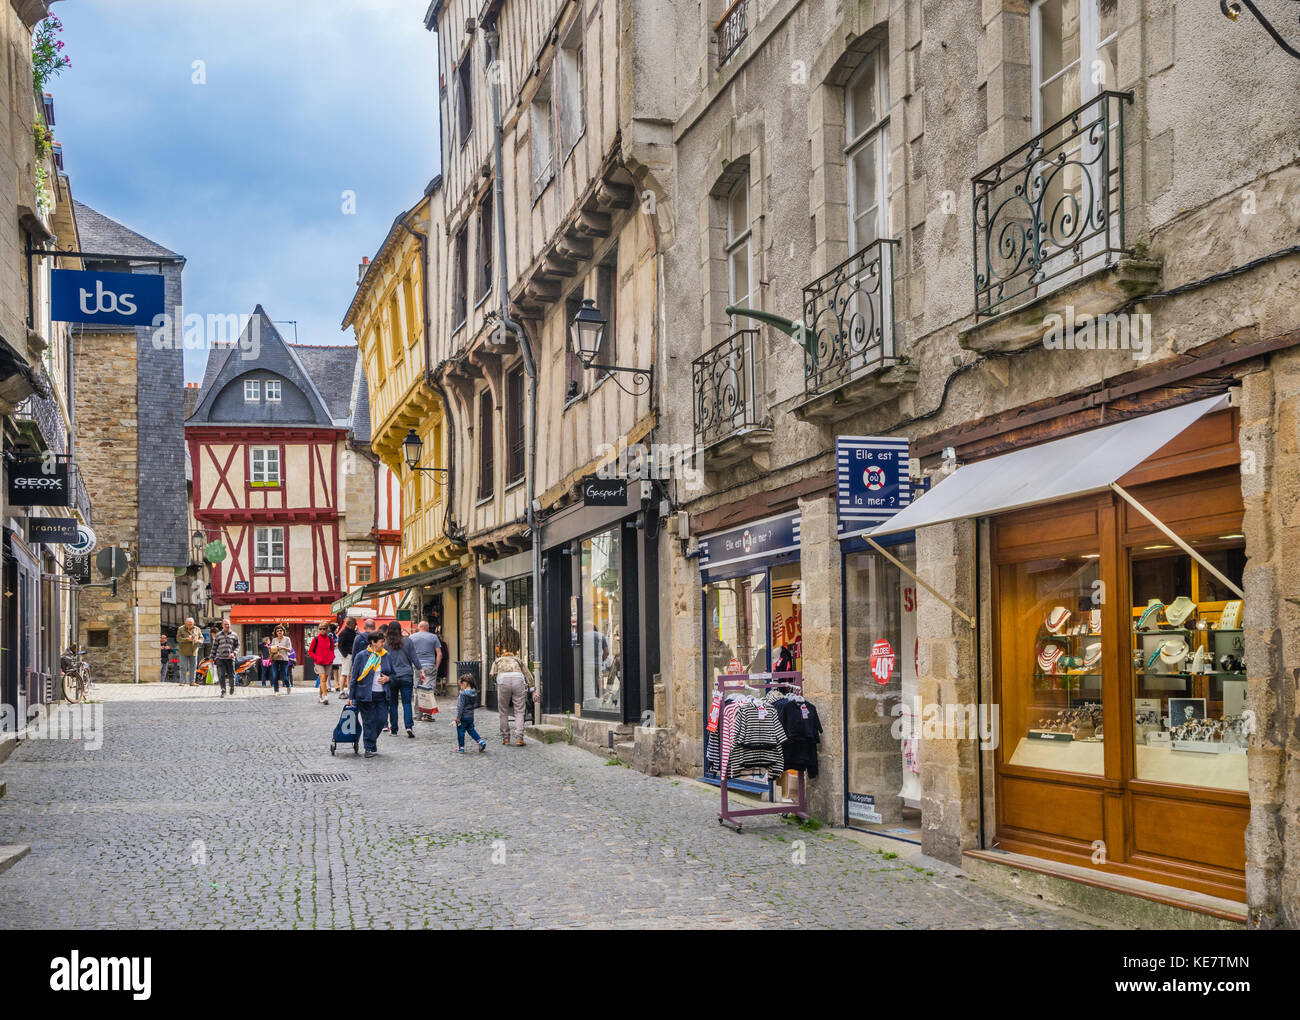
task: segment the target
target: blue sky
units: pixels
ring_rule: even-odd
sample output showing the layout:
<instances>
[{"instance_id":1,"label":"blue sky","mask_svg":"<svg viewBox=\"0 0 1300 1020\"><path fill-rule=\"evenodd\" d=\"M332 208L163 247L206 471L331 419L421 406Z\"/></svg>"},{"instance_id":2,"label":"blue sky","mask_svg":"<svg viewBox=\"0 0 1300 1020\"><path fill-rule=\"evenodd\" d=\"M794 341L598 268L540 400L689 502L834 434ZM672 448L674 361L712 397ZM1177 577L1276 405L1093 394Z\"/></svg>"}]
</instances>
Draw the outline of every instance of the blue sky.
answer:
<instances>
[{"instance_id":1,"label":"blue sky","mask_svg":"<svg viewBox=\"0 0 1300 1020\"><path fill-rule=\"evenodd\" d=\"M353 340L338 328L355 288L357 264L378 247L397 213L413 205L438 169L436 39L421 24L428 0L80 0L55 5L72 65L49 86L74 197L188 258L184 279L185 313L248 313L260 301L275 320L297 320L299 342L335 344ZM186 380L200 379L207 352L186 351ZM356 214L343 214L344 191L356 192ZM203 61L207 84L193 84L195 61ZM280 324L288 340L294 327Z\"/></svg>"}]
</instances>

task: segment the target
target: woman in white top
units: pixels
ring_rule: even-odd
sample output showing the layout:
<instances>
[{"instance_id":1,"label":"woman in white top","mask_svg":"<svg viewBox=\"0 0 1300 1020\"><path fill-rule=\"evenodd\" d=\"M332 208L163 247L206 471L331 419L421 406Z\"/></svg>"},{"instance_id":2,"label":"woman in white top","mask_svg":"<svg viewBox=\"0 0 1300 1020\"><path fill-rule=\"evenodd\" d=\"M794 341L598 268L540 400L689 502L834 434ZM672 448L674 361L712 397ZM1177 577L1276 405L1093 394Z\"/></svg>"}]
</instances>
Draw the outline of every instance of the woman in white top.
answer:
<instances>
[{"instance_id":1,"label":"woman in white top","mask_svg":"<svg viewBox=\"0 0 1300 1020\"><path fill-rule=\"evenodd\" d=\"M269 646L271 657L271 676L274 695L280 693L280 683L283 679L285 686L285 695L292 692L292 663L289 658L293 650L292 640L288 637L283 625L276 625Z\"/></svg>"}]
</instances>

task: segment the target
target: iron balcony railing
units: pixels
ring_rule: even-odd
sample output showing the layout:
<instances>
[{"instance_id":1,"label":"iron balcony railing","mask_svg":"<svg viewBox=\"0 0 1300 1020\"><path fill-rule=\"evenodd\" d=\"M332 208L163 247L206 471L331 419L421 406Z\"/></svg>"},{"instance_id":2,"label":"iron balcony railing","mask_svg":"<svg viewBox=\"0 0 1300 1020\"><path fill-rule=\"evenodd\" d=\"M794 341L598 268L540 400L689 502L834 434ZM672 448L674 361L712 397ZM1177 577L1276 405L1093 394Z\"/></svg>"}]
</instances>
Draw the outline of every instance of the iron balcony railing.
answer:
<instances>
[{"instance_id":1,"label":"iron balcony railing","mask_svg":"<svg viewBox=\"0 0 1300 1020\"><path fill-rule=\"evenodd\" d=\"M771 427L759 409L761 386L759 358L761 334L759 330L749 329L737 331L693 361L694 407L694 431L697 443L704 447L746 430Z\"/></svg>"},{"instance_id":2,"label":"iron balcony railing","mask_svg":"<svg viewBox=\"0 0 1300 1020\"><path fill-rule=\"evenodd\" d=\"M1084 266L1110 263L1124 253L1123 126L1124 107L1133 101L1133 93L1103 92L1009 154L973 179L974 292L977 318L996 315L1082 275Z\"/></svg>"},{"instance_id":3,"label":"iron balcony railing","mask_svg":"<svg viewBox=\"0 0 1300 1020\"><path fill-rule=\"evenodd\" d=\"M60 455L67 453L67 426L59 407L51 379L43 362L38 370L46 390L46 397L34 392L18 406L14 416L17 421L28 423L39 431L46 448Z\"/></svg>"},{"instance_id":4,"label":"iron balcony railing","mask_svg":"<svg viewBox=\"0 0 1300 1020\"><path fill-rule=\"evenodd\" d=\"M828 392L862 374L893 364L897 359L893 318L893 257L897 239L881 239L873 242L804 288L805 390L810 396Z\"/></svg>"},{"instance_id":5,"label":"iron balcony railing","mask_svg":"<svg viewBox=\"0 0 1300 1020\"><path fill-rule=\"evenodd\" d=\"M92 525L90 500L81 469L75 466L73 470L75 481L75 507L80 515L84 524L88 527Z\"/></svg>"},{"instance_id":6,"label":"iron balcony railing","mask_svg":"<svg viewBox=\"0 0 1300 1020\"><path fill-rule=\"evenodd\" d=\"M718 67L725 65L737 51L749 33L749 21L748 16L749 0L734 0L715 26L714 30L718 43Z\"/></svg>"}]
</instances>

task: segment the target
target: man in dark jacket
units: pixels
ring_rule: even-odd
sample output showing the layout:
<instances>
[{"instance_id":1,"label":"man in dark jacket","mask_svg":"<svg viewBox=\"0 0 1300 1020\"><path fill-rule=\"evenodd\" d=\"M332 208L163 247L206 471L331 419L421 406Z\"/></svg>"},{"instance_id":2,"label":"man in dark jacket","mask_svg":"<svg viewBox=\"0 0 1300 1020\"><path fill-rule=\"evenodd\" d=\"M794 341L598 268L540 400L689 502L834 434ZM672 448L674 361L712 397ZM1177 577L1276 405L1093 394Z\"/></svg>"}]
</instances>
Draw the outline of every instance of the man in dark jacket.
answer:
<instances>
[{"instance_id":1,"label":"man in dark jacket","mask_svg":"<svg viewBox=\"0 0 1300 1020\"><path fill-rule=\"evenodd\" d=\"M388 713L388 676L382 671L382 661L385 655L383 632L375 631L368 636L368 644L364 647L354 646L349 691L349 703L357 707L361 716L363 741L366 759L372 757L377 753L377 738L385 724Z\"/></svg>"},{"instance_id":2,"label":"man in dark jacket","mask_svg":"<svg viewBox=\"0 0 1300 1020\"><path fill-rule=\"evenodd\" d=\"M235 660L239 650L239 637L232 631L229 619L223 619L220 632L215 637L212 648L212 656L221 688L221 697L225 697L228 684L231 695L235 694L235 679L234 670Z\"/></svg>"}]
</instances>

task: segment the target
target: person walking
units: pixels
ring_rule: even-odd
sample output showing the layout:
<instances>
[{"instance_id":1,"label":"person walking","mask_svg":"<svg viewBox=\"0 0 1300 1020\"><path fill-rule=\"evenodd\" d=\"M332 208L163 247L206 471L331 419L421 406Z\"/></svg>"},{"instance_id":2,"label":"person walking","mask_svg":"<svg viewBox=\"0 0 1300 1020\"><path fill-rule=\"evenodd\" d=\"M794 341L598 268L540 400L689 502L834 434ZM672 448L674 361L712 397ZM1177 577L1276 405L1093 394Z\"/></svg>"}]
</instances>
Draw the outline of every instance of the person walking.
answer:
<instances>
[{"instance_id":1,"label":"person walking","mask_svg":"<svg viewBox=\"0 0 1300 1020\"><path fill-rule=\"evenodd\" d=\"M420 669L418 649L409 637L404 636L399 622L394 621L388 624L384 633L386 654L382 669L390 678L388 693L389 730L395 735L398 727L398 701L401 700L406 731L408 738L415 739L412 702L415 675Z\"/></svg>"},{"instance_id":2,"label":"person walking","mask_svg":"<svg viewBox=\"0 0 1300 1020\"><path fill-rule=\"evenodd\" d=\"M259 671L261 680L261 686L265 688L270 677L272 668L269 639L264 637L261 640L259 645L260 667Z\"/></svg>"},{"instance_id":3,"label":"person walking","mask_svg":"<svg viewBox=\"0 0 1300 1020\"><path fill-rule=\"evenodd\" d=\"M327 686L326 699L330 690L337 689L341 692L342 686L341 673L342 657L338 647L339 636L338 632L339 628L337 622L331 621L329 625L329 634L333 650L333 658L329 669L330 681Z\"/></svg>"},{"instance_id":4,"label":"person walking","mask_svg":"<svg viewBox=\"0 0 1300 1020\"><path fill-rule=\"evenodd\" d=\"M221 698L225 697L228 684L232 696L235 690L234 662L239 650L239 638L232 630L229 619L223 619L220 630L214 638L212 645L212 657L216 670L221 690Z\"/></svg>"},{"instance_id":5,"label":"person walking","mask_svg":"<svg viewBox=\"0 0 1300 1020\"><path fill-rule=\"evenodd\" d=\"M276 625L269 646L271 657L271 675L273 694L279 695L281 680L285 685L285 695L292 692L292 664L289 657L292 650L292 641L287 635L283 625Z\"/></svg>"},{"instance_id":6,"label":"person walking","mask_svg":"<svg viewBox=\"0 0 1300 1020\"><path fill-rule=\"evenodd\" d=\"M187 617L177 633L177 641L179 656L179 682L186 686L194 686L199 651L204 637L192 617Z\"/></svg>"},{"instance_id":7,"label":"person walking","mask_svg":"<svg viewBox=\"0 0 1300 1020\"><path fill-rule=\"evenodd\" d=\"M169 678L170 664L172 650L167 634L163 633L160 638L160 646L161 660L159 682L167 682Z\"/></svg>"},{"instance_id":8,"label":"person walking","mask_svg":"<svg viewBox=\"0 0 1300 1020\"><path fill-rule=\"evenodd\" d=\"M344 695L350 683L353 651L359 636L356 629L357 623L356 618L348 616L338 634L337 648L341 658L340 696Z\"/></svg>"},{"instance_id":9,"label":"person walking","mask_svg":"<svg viewBox=\"0 0 1300 1020\"><path fill-rule=\"evenodd\" d=\"M421 684L429 687L435 686L443 656L443 651L440 639L431 630L428 622L422 620L417 626L416 631L410 635L410 640L417 650L421 672Z\"/></svg>"},{"instance_id":10,"label":"person walking","mask_svg":"<svg viewBox=\"0 0 1300 1020\"><path fill-rule=\"evenodd\" d=\"M490 669L490 675L496 678L496 684L501 742L504 746L511 743L509 714L512 707L514 714L514 742L516 746L526 746L523 735L524 725L524 709L527 690L535 684L532 674L517 652L517 647L512 648L507 644L507 649L494 660Z\"/></svg>"},{"instance_id":11,"label":"person walking","mask_svg":"<svg viewBox=\"0 0 1300 1020\"><path fill-rule=\"evenodd\" d=\"M322 704L328 704L328 696L330 688L330 676L333 663L335 649L333 637L329 631L322 627L313 638L308 649L308 658L312 661L317 678L318 702Z\"/></svg>"},{"instance_id":12,"label":"person walking","mask_svg":"<svg viewBox=\"0 0 1300 1020\"><path fill-rule=\"evenodd\" d=\"M369 759L377 754L377 739L388 714L387 707L389 678L382 672L383 660L388 656L384 646L385 634L376 631L369 634L365 645L354 646L352 671L348 694L349 704L358 708L361 719L364 756Z\"/></svg>"},{"instance_id":13,"label":"person walking","mask_svg":"<svg viewBox=\"0 0 1300 1020\"><path fill-rule=\"evenodd\" d=\"M458 746L453 750L461 755L465 753L464 742L466 733L479 745L480 754L486 751L487 743L478 733L474 726L474 715L479 693L474 686L473 673L461 673L459 680L459 692L457 701L456 724Z\"/></svg>"}]
</instances>

